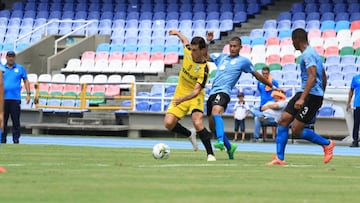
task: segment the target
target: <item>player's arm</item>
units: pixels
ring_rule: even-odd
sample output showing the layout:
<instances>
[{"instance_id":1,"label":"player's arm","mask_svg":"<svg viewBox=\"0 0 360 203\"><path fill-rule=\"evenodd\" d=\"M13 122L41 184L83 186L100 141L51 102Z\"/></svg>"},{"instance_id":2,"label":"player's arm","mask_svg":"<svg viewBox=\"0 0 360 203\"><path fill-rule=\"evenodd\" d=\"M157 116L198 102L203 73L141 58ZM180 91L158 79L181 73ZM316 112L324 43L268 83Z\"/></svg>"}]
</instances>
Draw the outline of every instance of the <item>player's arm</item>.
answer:
<instances>
[{"instance_id":1,"label":"player's arm","mask_svg":"<svg viewBox=\"0 0 360 203\"><path fill-rule=\"evenodd\" d=\"M308 79L305 87L303 92L300 97L300 99L305 99L309 93L311 89L314 85L316 80L316 70L317 70L316 66L312 66L307 69Z\"/></svg>"},{"instance_id":2,"label":"player's arm","mask_svg":"<svg viewBox=\"0 0 360 203\"><path fill-rule=\"evenodd\" d=\"M269 103L271 104L266 104L262 106L261 110L264 111L268 109L279 109L279 105L276 103Z\"/></svg>"},{"instance_id":3,"label":"player's arm","mask_svg":"<svg viewBox=\"0 0 360 203\"><path fill-rule=\"evenodd\" d=\"M175 105L177 105L183 102L191 99L194 98L199 95L201 91L204 88L198 83L196 83L196 84L193 91L189 94L185 96L176 98L174 99Z\"/></svg>"},{"instance_id":4,"label":"player's arm","mask_svg":"<svg viewBox=\"0 0 360 203\"><path fill-rule=\"evenodd\" d=\"M0 129L4 130L3 129L3 125L4 115L4 90L3 77L3 73L0 69Z\"/></svg>"},{"instance_id":5,"label":"player's arm","mask_svg":"<svg viewBox=\"0 0 360 203\"><path fill-rule=\"evenodd\" d=\"M174 35L176 36L182 41L183 45L187 45L189 44L189 40L178 30L172 29L174 30L170 30L169 33L170 35Z\"/></svg>"},{"instance_id":6,"label":"player's arm","mask_svg":"<svg viewBox=\"0 0 360 203\"><path fill-rule=\"evenodd\" d=\"M353 96L354 90L354 88L350 88L348 95L347 106L346 107L346 111L350 111L349 110L351 107L351 101Z\"/></svg>"},{"instance_id":7,"label":"player's arm","mask_svg":"<svg viewBox=\"0 0 360 203\"><path fill-rule=\"evenodd\" d=\"M322 74L322 83L324 92L325 92L327 83L327 77L325 69L323 67Z\"/></svg>"},{"instance_id":8,"label":"player's arm","mask_svg":"<svg viewBox=\"0 0 360 203\"><path fill-rule=\"evenodd\" d=\"M24 79L24 81L23 79L25 87L27 94L26 99L27 105L30 101L31 92L30 89L30 84L28 79Z\"/></svg>"}]
</instances>

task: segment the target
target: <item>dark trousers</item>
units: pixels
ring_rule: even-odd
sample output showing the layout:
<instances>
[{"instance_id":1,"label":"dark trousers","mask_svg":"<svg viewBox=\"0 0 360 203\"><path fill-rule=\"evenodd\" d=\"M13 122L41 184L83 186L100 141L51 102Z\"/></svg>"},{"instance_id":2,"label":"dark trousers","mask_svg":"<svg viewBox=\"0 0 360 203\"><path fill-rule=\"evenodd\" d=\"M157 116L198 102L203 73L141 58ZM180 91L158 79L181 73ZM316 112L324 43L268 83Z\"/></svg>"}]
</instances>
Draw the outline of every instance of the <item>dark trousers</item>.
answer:
<instances>
[{"instance_id":1,"label":"dark trousers","mask_svg":"<svg viewBox=\"0 0 360 203\"><path fill-rule=\"evenodd\" d=\"M354 110L354 119L353 134L353 139L355 142L359 140L359 132L360 116L360 107L356 107Z\"/></svg>"},{"instance_id":2,"label":"dark trousers","mask_svg":"<svg viewBox=\"0 0 360 203\"><path fill-rule=\"evenodd\" d=\"M8 123L9 116L11 116L12 122L12 131L13 139L14 143L19 143L20 133L20 115L21 109L20 107L21 101L17 100L5 100L4 107L4 129L1 141L2 143L6 143L6 140L8 128L7 122Z\"/></svg>"}]
</instances>

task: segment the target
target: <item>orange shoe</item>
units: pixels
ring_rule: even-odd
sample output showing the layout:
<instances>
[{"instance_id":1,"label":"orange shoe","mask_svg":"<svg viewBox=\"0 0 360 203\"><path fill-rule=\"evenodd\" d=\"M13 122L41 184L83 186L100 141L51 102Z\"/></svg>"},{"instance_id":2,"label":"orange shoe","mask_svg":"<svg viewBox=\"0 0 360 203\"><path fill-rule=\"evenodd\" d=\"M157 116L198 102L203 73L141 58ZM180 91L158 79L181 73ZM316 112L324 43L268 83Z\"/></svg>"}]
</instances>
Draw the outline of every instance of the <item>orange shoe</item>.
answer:
<instances>
[{"instance_id":1,"label":"orange shoe","mask_svg":"<svg viewBox=\"0 0 360 203\"><path fill-rule=\"evenodd\" d=\"M327 146L323 146L324 154L324 163L327 164L331 160L333 156L333 152L334 148L335 145L333 140L330 140L330 144Z\"/></svg>"},{"instance_id":2,"label":"orange shoe","mask_svg":"<svg viewBox=\"0 0 360 203\"><path fill-rule=\"evenodd\" d=\"M283 166L286 165L286 162L277 158L277 156L273 155L272 158L273 160L270 162L269 162L265 164L269 166L274 165L279 165Z\"/></svg>"},{"instance_id":3,"label":"orange shoe","mask_svg":"<svg viewBox=\"0 0 360 203\"><path fill-rule=\"evenodd\" d=\"M6 169L0 166L0 173L6 173L8 171Z\"/></svg>"}]
</instances>

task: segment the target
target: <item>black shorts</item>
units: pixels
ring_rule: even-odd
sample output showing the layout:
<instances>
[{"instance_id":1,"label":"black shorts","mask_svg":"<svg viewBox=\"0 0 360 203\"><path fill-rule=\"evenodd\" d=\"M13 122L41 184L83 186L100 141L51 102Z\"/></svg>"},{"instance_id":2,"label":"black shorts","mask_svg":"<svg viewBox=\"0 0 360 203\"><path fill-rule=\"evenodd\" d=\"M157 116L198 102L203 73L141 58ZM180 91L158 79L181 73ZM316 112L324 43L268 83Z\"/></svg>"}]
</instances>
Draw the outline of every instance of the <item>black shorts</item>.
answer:
<instances>
[{"instance_id":1,"label":"black shorts","mask_svg":"<svg viewBox=\"0 0 360 203\"><path fill-rule=\"evenodd\" d=\"M288 103L285 109L285 111L292 115L298 120L304 123L308 123L316 116L317 112L322 105L323 99L323 97L310 94L306 97L304 103L303 107L299 109L294 109L294 105L296 102L300 97L302 93L303 92L298 92Z\"/></svg>"},{"instance_id":2,"label":"black shorts","mask_svg":"<svg viewBox=\"0 0 360 203\"><path fill-rule=\"evenodd\" d=\"M230 102L230 97L226 93L220 92L221 93L217 93L210 96L207 101L207 116L211 116L212 111L212 107L215 105L219 105L223 107L225 111L229 102Z\"/></svg>"}]
</instances>

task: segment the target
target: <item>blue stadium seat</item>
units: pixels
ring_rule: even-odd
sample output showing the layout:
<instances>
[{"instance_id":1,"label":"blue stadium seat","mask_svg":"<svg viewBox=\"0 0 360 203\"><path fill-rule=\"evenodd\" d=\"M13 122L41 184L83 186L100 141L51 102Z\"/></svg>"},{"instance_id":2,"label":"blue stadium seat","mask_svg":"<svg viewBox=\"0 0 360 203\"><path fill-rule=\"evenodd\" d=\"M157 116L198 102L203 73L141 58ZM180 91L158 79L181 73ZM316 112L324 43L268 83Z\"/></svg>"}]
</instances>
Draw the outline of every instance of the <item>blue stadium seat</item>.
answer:
<instances>
[{"instance_id":1,"label":"blue stadium seat","mask_svg":"<svg viewBox=\"0 0 360 203\"><path fill-rule=\"evenodd\" d=\"M299 20L304 20L304 22L306 18L306 14L303 12L297 12L293 14L292 19L293 22Z\"/></svg>"},{"instance_id":2,"label":"blue stadium seat","mask_svg":"<svg viewBox=\"0 0 360 203\"><path fill-rule=\"evenodd\" d=\"M266 43L266 39L263 37L259 37L257 38L253 38L251 42L251 47L255 46L256 45L265 45Z\"/></svg>"},{"instance_id":3,"label":"blue stadium seat","mask_svg":"<svg viewBox=\"0 0 360 203\"><path fill-rule=\"evenodd\" d=\"M335 27L335 31L338 32L341 30L349 30L350 26L350 22L346 20L340 20L342 21L337 21Z\"/></svg>"},{"instance_id":4,"label":"blue stadium seat","mask_svg":"<svg viewBox=\"0 0 360 203\"><path fill-rule=\"evenodd\" d=\"M282 29L284 30L279 30L278 38L281 40L281 39L291 37L292 35L292 30L288 29Z\"/></svg>"},{"instance_id":5,"label":"blue stadium seat","mask_svg":"<svg viewBox=\"0 0 360 203\"><path fill-rule=\"evenodd\" d=\"M162 11L156 11L153 16L153 21L160 20L165 20L166 18L166 13Z\"/></svg>"},{"instance_id":6,"label":"blue stadium seat","mask_svg":"<svg viewBox=\"0 0 360 203\"><path fill-rule=\"evenodd\" d=\"M320 13L318 12L312 12L308 13L306 17L306 21L315 20L320 20Z\"/></svg>"},{"instance_id":7,"label":"blue stadium seat","mask_svg":"<svg viewBox=\"0 0 360 203\"><path fill-rule=\"evenodd\" d=\"M247 4L245 3L239 2L241 3L235 3L234 6L233 10L234 12L241 11L247 13Z\"/></svg>"},{"instance_id":8,"label":"blue stadium seat","mask_svg":"<svg viewBox=\"0 0 360 203\"><path fill-rule=\"evenodd\" d=\"M152 102L150 103L150 107L149 111L154 112L160 112L161 110L161 104L162 106L161 102L162 101L158 102Z\"/></svg>"},{"instance_id":9,"label":"blue stadium seat","mask_svg":"<svg viewBox=\"0 0 360 203\"><path fill-rule=\"evenodd\" d=\"M323 14L328 12L332 12L333 10L333 4L331 3L325 3L321 4L319 8L319 12Z\"/></svg>"},{"instance_id":10,"label":"blue stadium seat","mask_svg":"<svg viewBox=\"0 0 360 203\"><path fill-rule=\"evenodd\" d=\"M360 20L360 11L358 12L351 13L349 21L351 22L354 21Z\"/></svg>"},{"instance_id":11,"label":"blue stadium seat","mask_svg":"<svg viewBox=\"0 0 360 203\"><path fill-rule=\"evenodd\" d=\"M335 112L335 110L330 106L325 106L321 107L318 111L318 112L317 116L322 117L333 117Z\"/></svg>"},{"instance_id":12,"label":"blue stadium seat","mask_svg":"<svg viewBox=\"0 0 360 203\"><path fill-rule=\"evenodd\" d=\"M266 20L263 25L263 28L264 30L269 29L276 29L277 27L277 21L273 19L269 19L271 20Z\"/></svg>"},{"instance_id":13,"label":"blue stadium seat","mask_svg":"<svg viewBox=\"0 0 360 203\"><path fill-rule=\"evenodd\" d=\"M318 4L316 3L308 3L306 4L304 9L305 13L309 13L316 12L320 9L318 9Z\"/></svg>"},{"instance_id":14,"label":"blue stadium seat","mask_svg":"<svg viewBox=\"0 0 360 203\"><path fill-rule=\"evenodd\" d=\"M350 14L358 12L360 12L360 4L357 2L353 2L355 3L349 3L348 6L347 12ZM358 0L354 0L356 1Z\"/></svg>"},{"instance_id":15,"label":"blue stadium seat","mask_svg":"<svg viewBox=\"0 0 360 203\"><path fill-rule=\"evenodd\" d=\"M241 36L240 39L241 37L242 45L248 44L246 45L251 45L251 38L248 36Z\"/></svg>"},{"instance_id":16,"label":"blue stadium seat","mask_svg":"<svg viewBox=\"0 0 360 203\"><path fill-rule=\"evenodd\" d=\"M254 15L260 13L260 4L256 3L249 3L247 9L247 13L250 15Z\"/></svg>"},{"instance_id":17,"label":"blue stadium seat","mask_svg":"<svg viewBox=\"0 0 360 203\"><path fill-rule=\"evenodd\" d=\"M318 20L310 20L312 21L307 21L307 23L305 29L308 31L316 29L316 30L320 29L320 21Z\"/></svg>"},{"instance_id":18,"label":"blue stadium seat","mask_svg":"<svg viewBox=\"0 0 360 203\"><path fill-rule=\"evenodd\" d=\"M246 22L247 20L247 13L243 11L238 11L234 12L234 17L233 22L235 23L239 23Z\"/></svg>"},{"instance_id":19,"label":"blue stadium seat","mask_svg":"<svg viewBox=\"0 0 360 203\"><path fill-rule=\"evenodd\" d=\"M277 20L278 22L284 20L291 20L292 18L292 14L289 12L281 12L277 18Z\"/></svg>"},{"instance_id":20,"label":"blue stadium seat","mask_svg":"<svg viewBox=\"0 0 360 203\"><path fill-rule=\"evenodd\" d=\"M306 24L305 20L295 20L294 22L293 20L292 29L300 28L305 29L306 28Z\"/></svg>"},{"instance_id":21,"label":"blue stadium seat","mask_svg":"<svg viewBox=\"0 0 360 203\"><path fill-rule=\"evenodd\" d=\"M207 21L218 20L220 19L220 13L216 11L211 11L213 12L208 12L207 15L206 21L207 19Z\"/></svg>"},{"instance_id":22,"label":"blue stadium seat","mask_svg":"<svg viewBox=\"0 0 360 203\"><path fill-rule=\"evenodd\" d=\"M320 28L321 32L324 32L326 30L334 30L335 28L335 21L331 20L326 20L322 22Z\"/></svg>"},{"instance_id":23,"label":"blue stadium seat","mask_svg":"<svg viewBox=\"0 0 360 203\"><path fill-rule=\"evenodd\" d=\"M304 5L301 3L293 3L291 6L291 11L292 13L303 12L304 10Z\"/></svg>"},{"instance_id":24,"label":"blue stadium seat","mask_svg":"<svg viewBox=\"0 0 360 203\"><path fill-rule=\"evenodd\" d=\"M323 13L320 20L321 22L326 21L334 21L335 19L335 14L332 12L325 12L327 13Z\"/></svg>"},{"instance_id":25,"label":"blue stadium seat","mask_svg":"<svg viewBox=\"0 0 360 203\"><path fill-rule=\"evenodd\" d=\"M335 5L334 3L333 12L335 13L346 12L347 10L347 4L343 3L336 3Z\"/></svg>"},{"instance_id":26,"label":"blue stadium seat","mask_svg":"<svg viewBox=\"0 0 360 203\"><path fill-rule=\"evenodd\" d=\"M282 20L278 22L277 27L278 30L290 30L291 28L291 24L292 24L290 20Z\"/></svg>"},{"instance_id":27,"label":"blue stadium seat","mask_svg":"<svg viewBox=\"0 0 360 203\"><path fill-rule=\"evenodd\" d=\"M341 21L345 20L343 21L349 21L349 16L350 18L349 13L345 12L338 12L340 13L336 13L335 20L336 22Z\"/></svg>"}]
</instances>

